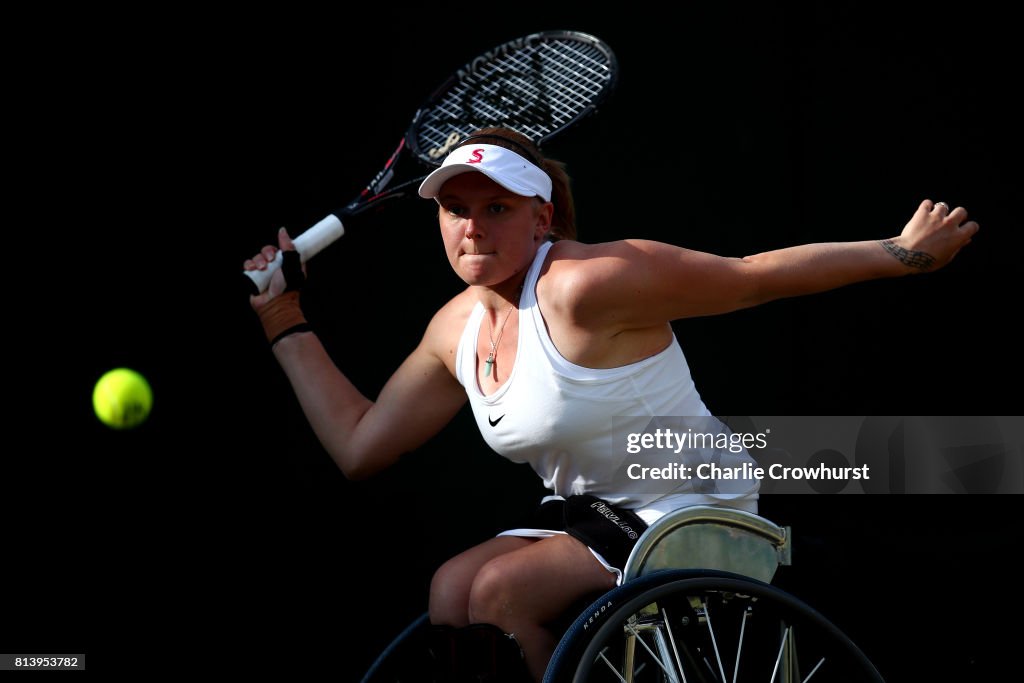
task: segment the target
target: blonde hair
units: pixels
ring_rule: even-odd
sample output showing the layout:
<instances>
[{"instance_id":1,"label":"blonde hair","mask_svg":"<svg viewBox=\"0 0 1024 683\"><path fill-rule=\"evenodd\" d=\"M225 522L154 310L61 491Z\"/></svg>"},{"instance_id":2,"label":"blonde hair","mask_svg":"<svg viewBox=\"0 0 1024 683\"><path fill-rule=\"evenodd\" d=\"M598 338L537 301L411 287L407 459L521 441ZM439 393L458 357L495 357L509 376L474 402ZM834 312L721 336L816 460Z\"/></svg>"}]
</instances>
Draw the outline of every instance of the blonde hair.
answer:
<instances>
[{"instance_id":1,"label":"blonde hair","mask_svg":"<svg viewBox=\"0 0 1024 683\"><path fill-rule=\"evenodd\" d=\"M486 143L503 147L523 156L546 172L552 181L552 193L551 200L554 206L554 211L549 238L553 241L560 239L576 239L575 208L568 175L563 162L545 158L530 138L511 129L498 127L489 127L475 130L457 146L468 143L470 137L475 142L482 137L487 138Z\"/></svg>"}]
</instances>

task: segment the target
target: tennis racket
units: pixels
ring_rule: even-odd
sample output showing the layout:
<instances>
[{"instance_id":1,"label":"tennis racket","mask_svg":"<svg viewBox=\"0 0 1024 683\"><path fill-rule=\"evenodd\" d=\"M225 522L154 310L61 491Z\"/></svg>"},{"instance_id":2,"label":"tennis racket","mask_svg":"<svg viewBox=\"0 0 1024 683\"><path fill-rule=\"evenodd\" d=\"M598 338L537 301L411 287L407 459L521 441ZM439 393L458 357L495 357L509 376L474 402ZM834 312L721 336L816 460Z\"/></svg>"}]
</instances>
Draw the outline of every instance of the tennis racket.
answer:
<instances>
[{"instance_id":1,"label":"tennis racket","mask_svg":"<svg viewBox=\"0 0 1024 683\"><path fill-rule=\"evenodd\" d=\"M539 147L596 110L597 106L609 96L617 80L618 63L610 47L595 36L575 31L544 31L508 41L470 60L439 86L419 109L389 160L357 197L296 237L293 241L303 263L345 234L342 220L393 199L416 194L419 185L429 172L441 165L448 152L473 130L491 126L507 127L530 137ZM254 294L264 291L282 259L280 251L265 270L242 271L252 282Z\"/></svg>"}]
</instances>

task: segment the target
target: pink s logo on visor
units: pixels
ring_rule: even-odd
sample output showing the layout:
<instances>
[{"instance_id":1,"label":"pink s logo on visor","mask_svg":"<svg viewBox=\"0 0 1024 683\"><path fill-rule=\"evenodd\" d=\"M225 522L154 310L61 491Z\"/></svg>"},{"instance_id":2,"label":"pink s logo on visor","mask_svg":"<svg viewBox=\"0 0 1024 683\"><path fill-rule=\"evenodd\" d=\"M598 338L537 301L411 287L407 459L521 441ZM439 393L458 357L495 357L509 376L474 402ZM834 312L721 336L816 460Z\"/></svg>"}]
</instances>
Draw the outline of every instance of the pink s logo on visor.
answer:
<instances>
[{"instance_id":1,"label":"pink s logo on visor","mask_svg":"<svg viewBox=\"0 0 1024 683\"><path fill-rule=\"evenodd\" d=\"M466 162L470 164L482 162L482 155L484 150L480 149L476 149L472 151L471 156Z\"/></svg>"}]
</instances>

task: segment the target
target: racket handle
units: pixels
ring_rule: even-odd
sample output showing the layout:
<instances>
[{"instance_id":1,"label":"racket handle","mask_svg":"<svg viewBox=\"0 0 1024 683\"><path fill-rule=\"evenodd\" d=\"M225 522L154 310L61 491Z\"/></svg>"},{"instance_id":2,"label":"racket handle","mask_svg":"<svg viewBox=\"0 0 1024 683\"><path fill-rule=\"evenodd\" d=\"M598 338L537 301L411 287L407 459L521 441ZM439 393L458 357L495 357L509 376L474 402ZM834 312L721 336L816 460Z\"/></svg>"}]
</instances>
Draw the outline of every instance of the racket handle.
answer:
<instances>
[{"instance_id":1,"label":"racket handle","mask_svg":"<svg viewBox=\"0 0 1024 683\"><path fill-rule=\"evenodd\" d=\"M301 262L306 262L344 234L344 228L339 218L334 215L329 215L292 240L296 249L299 253ZM255 293L260 293L266 290L274 272L280 268L282 261L282 253L279 249L274 260L268 264L266 270L244 270L243 272L251 281L255 289Z\"/></svg>"}]
</instances>

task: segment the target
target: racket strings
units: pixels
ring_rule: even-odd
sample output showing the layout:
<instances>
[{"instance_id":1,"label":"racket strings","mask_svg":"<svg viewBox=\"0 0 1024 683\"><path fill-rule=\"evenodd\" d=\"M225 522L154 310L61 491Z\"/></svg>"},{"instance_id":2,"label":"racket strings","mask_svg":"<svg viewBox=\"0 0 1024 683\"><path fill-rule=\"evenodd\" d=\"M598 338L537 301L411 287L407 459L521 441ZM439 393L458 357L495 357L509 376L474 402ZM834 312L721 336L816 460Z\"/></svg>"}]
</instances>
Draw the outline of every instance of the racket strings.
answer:
<instances>
[{"instance_id":1,"label":"racket strings","mask_svg":"<svg viewBox=\"0 0 1024 683\"><path fill-rule=\"evenodd\" d=\"M486 64L478 64L439 99L420 119L417 130L418 146L421 150L442 149L449 145L454 131L462 137L477 128L498 125L512 128L536 141L542 140L581 117L609 89L613 76L609 55L599 47L578 41L562 39L543 41L505 52Z\"/></svg>"},{"instance_id":2,"label":"racket strings","mask_svg":"<svg viewBox=\"0 0 1024 683\"><path fill-rule=\"evenodd\" d=\"M554 129L569 121L585 109L600 93L611 77L604 54L595 48L587 52L565 41L556 43L542 43L532 50L523 50L512 53L494 63L476 79L467 77L465 88L471 92L474 87L485 96L473 99L473 104L481 104L490 115L504 113L495 107L485 106L500 99L499 91L505 89L523 94L518 102L527 104L517 114L533 120L539 125ZM549 114L541 119L540 113Z\"/></svg>"}]
</instances>

